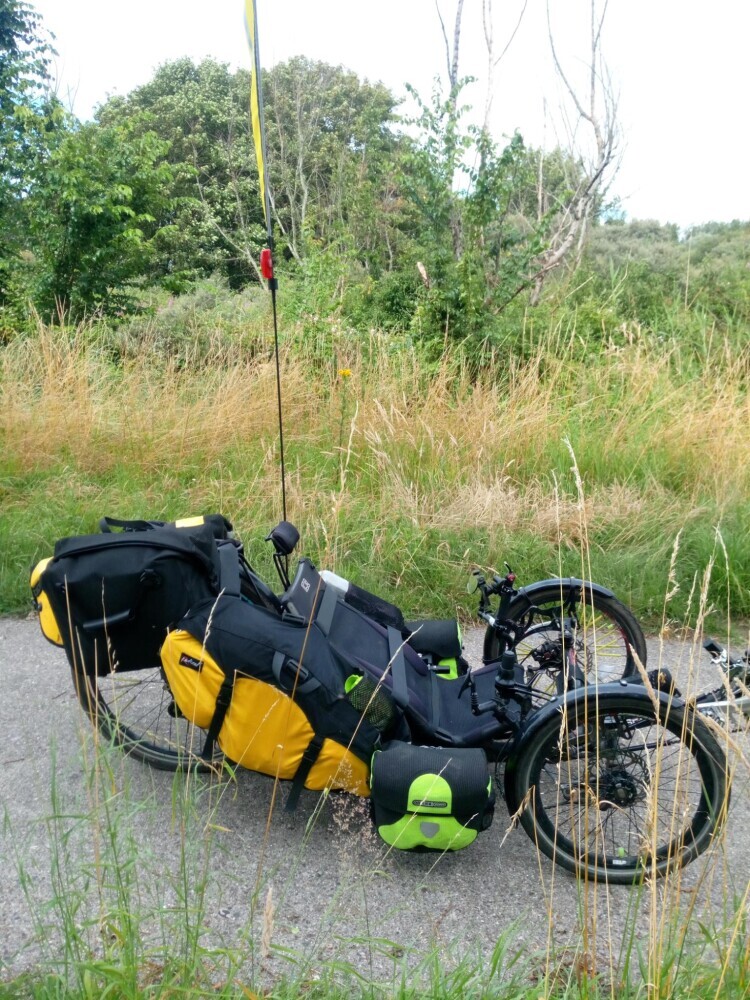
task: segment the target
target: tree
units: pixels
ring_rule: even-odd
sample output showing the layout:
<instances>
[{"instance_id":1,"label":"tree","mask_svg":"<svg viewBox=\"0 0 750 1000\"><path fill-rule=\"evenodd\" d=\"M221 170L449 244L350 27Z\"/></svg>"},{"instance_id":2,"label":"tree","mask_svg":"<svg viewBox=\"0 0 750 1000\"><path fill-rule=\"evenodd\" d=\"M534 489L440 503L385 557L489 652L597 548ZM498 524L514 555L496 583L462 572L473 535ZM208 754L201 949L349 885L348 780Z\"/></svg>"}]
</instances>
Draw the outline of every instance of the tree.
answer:
<instances>
[{"instance_id":1,"label":"tree","mask_svg":"<svg viewBox=\"0 0 750 1000\"><path fill-rule=\"evenodd\" d=\"M368 271L392 266L397 238L393 186L387 166L389 155L398 142L391 130L395 100L385 86L363 83L352 73L299 57L278 65L265 74L268 167L279 250L301 263L310 248L336 244L340 256L355 255ZM259 277L258 259L265 237L248 106L249 78L245 71L230 72L226 66L208 59L197 65L187 58L160 66L153 79L124 98L110 99L96 115L100 125L128 123L137 135L151 130L168 144L166 156L174 170L175 184L172 194L179 203L169 242L164 238L154 263L158 274L190 277L219 270L235 288Z\"/></svg>"},{"instance_id":2,"label":"tree","mask_svg":"<svg viewBox=\"0 0 750 1000\"><path fill-rule=\"evenodd\" d=\"M164 158L167 146L152 133L136 134L125 125L102 126L92 122L72 130L48 158L44 182L36 185L28 197L36 249L42 268L36 290L36 302L46 318L62 310L76 318L95 309L111 314L129 307L128 283L148 274L158 246L158 236L164 231L156 219L166 217L171 205L172 170Z\"/></svg>"},{"instance_id":3,"label":"tree","mask_svg":"<svg viewBox=\"0 0 750 1000\"><path fill-rule=\"evenodd\" d=\"M413 152L405 157L402 183L406 197L418 215L415 232L420 254L419 265L424 287L418 318L422 331L430 336L484 339L492 334L494 321L522 290L528 287L536 258L543 249L544 221L531 225L519 209L535 190L534 159L518 134L500 148L483 127L461 127L462 108L457 104L455 91L445 100L437 90L430 105L419 102L420 114L413 124L419 129Z\"/></svg>"},{"instance_id":4,"label":"tree","mask_svg":"<svg viewBox=\"0 0 750 1000\"><path fill-rule=\"evenodd\" d=\"M32 164L38 155L40 134L46 130L52 98L49 91L49 60L54 51L49 40L44 36L40 18L29 5L19 0L0 0L0 213L25 190Z\"/></svg>"},{"instance_id":5,"label":"tree","mask_svg":"<svg viewBox=\"0 0 750 1000\"><path fill-rule=\"evenodd\" d=\"M561 266L571 253L575 253L575 263L579 262L587 232L608 189L618 165L617 157L619 134L617 119L617 101L602 53L602 35L608 0L604 0L602 13L597 12L596 0L589 0L590 25L588 78L585 90L581 93L572 84L557 53L550 17L550 8L547 0L548 33L554 64L574 109L573 120L568 123L571 156L579 165L577 182L572 184L568 198L557 205L546 248L539 256L533 282L532 304L538 302L544 282L550 273ZM580 153L581 141L578 136L581 129L588 132L592 151L587 158Z\"/></svg>"},{"instance_id":6,"label":"tree","mask_svg":"<svg viewBox=\"0 0 750 1000\"><path fill-rule=\"evenodd\" d=\"M196 65L188 57L162 65L149 83L135 89L127 97L110 99L96 115L101 125L126 125L135 134L153 133L166 143L165 157L173 169L172 205L169 232L163 234L154 261L155 272L178 287L187 280L216 271L225 274L234 288L259 277L258 257L265 237L249 118L249 76L244 70L232 74L226 65L207 59Z\"/></svg>"},{"instance_id":7,"label":"tree","mask_svg":"<svg viewBox=\"0 0 750 1000\"><path fill-rule=\"evenodd\" d=\"M500 147L488 132L492 73L514 37L526 9L525 1L516 25L500 55L495 55L491 0L483 0L483 23L490 83L482 127L461 128L460 90L467 83L457 77L464 1L458 0L451 44L438 6L445 44L449 92L446 99L435 93L431 107L421 103L419 150L410 176L424 187L424 194L416 199L428 212L426 232L450 232L453 261L448 260L445 241L432 265L438 269L433 282L428 272L428 296L447 330L451 313L454 333L463 336L491 331L492 321L522 292L529 292L532 305L538 302L547 277L571 258L578 262L588 228L601 206L617 156L616 103L603 66L601 42L604 13L597 15L595 0L590 0L590 59L587 94L584 100L570 83L557 52L551 26L548 32L554 63L574 109L571 137L588 128L593 140L594 156L586 157L574 141L567 150L529 150L518 135L506 147Z\"/></svg>"},{"instance_id":8,"label":"tree","mask_svg":"<svg viewBox=\"0 0 750 1000\"><path fill-rule=\"evenodd\" d=\"M40 18L30 5L20 0L0 0L0 336L4 326L14 324L18 321L25 292L24 255L28 255L27 240L27 200L30 187L41 172L45 161L65 124L62 108L50 91L48 65L54 52L50 39L43 30Z\"/></svg>"},{"instance_id":9,"label":"tree","mask_svg":"<svg viewBox=\"0 0 750 1000\"><path fill-rule=\"evenodd\" d=\"M377 236L381 236L388 247L393 240L388 228L389 211L378 213L374 206L390 202L393 194L386 165L399 144L393 132L395 99L386 86L360 81L354 73L302 57L296 57L273 68L264 79L269 157L274 214L289 253L300 262L312 244L345 238L353 253L360 254L368 267L379 257Z\"/></svg>"}]
</instances>

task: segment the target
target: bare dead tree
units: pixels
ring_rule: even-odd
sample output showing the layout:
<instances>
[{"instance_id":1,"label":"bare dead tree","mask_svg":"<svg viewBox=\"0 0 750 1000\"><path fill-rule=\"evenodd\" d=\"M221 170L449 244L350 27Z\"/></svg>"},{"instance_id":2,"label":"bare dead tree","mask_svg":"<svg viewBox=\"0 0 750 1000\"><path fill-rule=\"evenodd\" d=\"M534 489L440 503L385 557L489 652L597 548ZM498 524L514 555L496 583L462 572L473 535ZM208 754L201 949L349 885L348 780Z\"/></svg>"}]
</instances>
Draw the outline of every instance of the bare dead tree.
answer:
<instances>
[{"instance_id":1,"label":"bare dead tree","mask_svg":"<svg viewBox=\"0 0 750 1000\"><path fill-rule=\"evenodd\" d=\"M550 15L549 0L547 0L547 15L548 35L555 69L569 98L575 113L572 121L566 116L570 151L582 165L581 175L571 197L559 209L547 248L537 260L537 270L533 276L532 305L539 301L544 283L549 274L562 265L572 251L579 260L587 231L597 206L606 193L619 167L618 144L617 100L602 52L602 32L609 0L605 0L602 9L598 14L596 0L590 0L590 40L587 94L582 94L571 83L556 49ZM580 155L581 131L587 132L592 142L592 154L587 157ZM540 207L542 181L540 176Z\"/></svg>"},{"instance_id":2,"label":"bare dead tree","mask_svg":"<svg viewBox=\"0 0 750 1000\"><path fill-rule=\"evenodd\" d=\"M458 0L453 34L452 47L449 41L444 21L439 6L438 0L434 0L445 44L448 79L451 93L454 95L458 81L458 71L462 17L464 0Z\"/></svg>"},{"instance_id":3,"label":"bare dead tree","mask_svg":"<svg viewBox=\"0 0 750 1000\"><path fill-rule=\"evenodd\" d=\"M546 249L532 261L501 307L525 290L531 289L531 304L537 304L548 275L571 259L579 260L590 223L619 166L618 147L617 101L602 53L602 32L609 0L604 0L599 12L597 0L589 0L590 32L586 82L579 90L574 87L558 53L552 28L549 4L547 0L547 29L554 67L568 99L568 108L561 111L567 142L558 146L565 155L552 157L541 148L537 166L535 207L531 213L523 212L517 219L532 233L543 224L550 227L545 236ZM482 129L489 138L490 118L494 93L494 73L515 39L527 10L529 0L522 0L517 19L501 51L496 51L492 0L482 0L482 21L487 58L487 91ZM446 66L451 92L448 108L455 124L458 114L457 100L459 85L458 69L464 0L458 0L452 38L448 34L438 0L435 1L444 42ZM451 218L454 253L457 259L463 250L463 234L458 206ZM549 165L553 160L557 176L556 184L549 184ZM500 215L494 222L497 227L504 223ZM560 169L566 182L560 185ZM510 200L505 209L506 213L512 210ZM592 152L588 155L583 151L587 145Z\"/></svg>"},{"instance_id":4,"label":"bare dead tree","mask_svg":"<svg viewBox=\"0 0 750 1000\"><path fill-rule=\"evenodd\" d=\"M441 13L438 0L434 0L445 44L447 72L450 90L448 102L448 113L451 131L455 134L458 122L458 100L459 82L458 71L462 20L464 0L458 0L456 9L452 45L449 40L444 20ZM455 206L451 214L451 227L454 257L458 258L461 254L463 243L460 215ZM457 150L453 144L450 153L450 160L447 171L451 185L457 165Z\"/></svg>"}]
</instances>

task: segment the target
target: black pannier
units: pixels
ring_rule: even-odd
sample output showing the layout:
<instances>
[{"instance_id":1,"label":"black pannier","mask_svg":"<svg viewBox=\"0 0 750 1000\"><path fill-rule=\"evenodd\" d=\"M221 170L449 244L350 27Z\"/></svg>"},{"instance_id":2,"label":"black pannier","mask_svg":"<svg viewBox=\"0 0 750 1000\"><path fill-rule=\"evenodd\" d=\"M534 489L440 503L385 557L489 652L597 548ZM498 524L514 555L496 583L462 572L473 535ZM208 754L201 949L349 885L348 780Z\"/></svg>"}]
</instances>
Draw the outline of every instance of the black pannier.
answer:
<instances>
[{"instance_id":1,"label":"black pannier","mask_svg":"<svg viewBox=\"0 0 750 1000\"><path fill-rule=\"evenodd\" d=\"M208 522L191 526L158 525L144 529L67 538L56 542L54 556L42 571L41 582L71 664L99 674L160 666L159 650L169 629L193 606L219 594L221 582L221 561L216 541L216 526Z\"/></svg>"}]
</instances>

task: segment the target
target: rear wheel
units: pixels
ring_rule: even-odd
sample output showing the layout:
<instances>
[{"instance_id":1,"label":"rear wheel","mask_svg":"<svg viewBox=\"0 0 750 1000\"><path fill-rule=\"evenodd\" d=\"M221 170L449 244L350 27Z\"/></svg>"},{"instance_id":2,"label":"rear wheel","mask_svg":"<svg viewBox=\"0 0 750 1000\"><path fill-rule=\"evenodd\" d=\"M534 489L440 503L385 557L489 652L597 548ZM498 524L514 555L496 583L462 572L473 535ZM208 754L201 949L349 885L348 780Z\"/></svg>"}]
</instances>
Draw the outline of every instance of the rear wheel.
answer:
<instances>
[{"instance_id":1,"label":"rear wheel","mask_svg":"<svg viewBox=\"0 0 750 1000\"><path fill-rule=\"evenodd\" d=\"M205 742L206 733L180 715L160 668L154 668L94 676L74 670L73 677L79 699L84 709L106 739L117 744L129 755L158 769L174 771L191 769L205 771L220 763L222 758L218 751L210 763L200 756Z\"/></svg>"},{"instance_id":2,"label":"rear wheel","mask_svg":"<svg viewBox=\"0 0 750 1000\"><path fill-rule=\"evenodd\" d=\"M728 799L727 765L724 753L700 716L684 707L659 702L658 713L646 693L581 697L562 714L557 710L530 732L517 751L517 763L508 770L510 802L527 803L520 816L523 827L545 855L579 876L619 884L630 884L646 876L660 876L693 860L707 847L723 819Z\"/></svg>"},{"instance_id":3,"label":"rear wheel","mask_svg":"<svg viewBox=\"0 0 750 1000\"><path fill-rule=\"evenodd\" d=\"M645 667L647 653L645 638L639 624L629 609L616 598L601 594L589 588L552 585L518 597L511 603L507 617L512 621L522 623L525 631L516 648L519 664L523 667L527 681L535 691L545 696L558 694L576 683L608 683L633 674L637 671L636 656ZM487 662L500 656L500 641L491 627L485 634L484 657Z\"/></svg>"},{"instance_id":4,"label":"rear wheel","mask_svg":"<svg viewBox=\"0 0 750 1000\"><path fill-rule=\"evenodd\" d=\"M131 756L156 768L169 771L187 770L206 771L220 767L224 759L217 747L209 762L201 756L207 733L181 715L172 697L167 681L160 667L150 667L139 670L112 672L98 676L74 668L73 679L80 702L94 724L107 740L115 743ZM241 561L240 576L242 594L249 602L279 613L279 601L270 588L252 569L243 557Z\"/></svg>"}]
</instances>

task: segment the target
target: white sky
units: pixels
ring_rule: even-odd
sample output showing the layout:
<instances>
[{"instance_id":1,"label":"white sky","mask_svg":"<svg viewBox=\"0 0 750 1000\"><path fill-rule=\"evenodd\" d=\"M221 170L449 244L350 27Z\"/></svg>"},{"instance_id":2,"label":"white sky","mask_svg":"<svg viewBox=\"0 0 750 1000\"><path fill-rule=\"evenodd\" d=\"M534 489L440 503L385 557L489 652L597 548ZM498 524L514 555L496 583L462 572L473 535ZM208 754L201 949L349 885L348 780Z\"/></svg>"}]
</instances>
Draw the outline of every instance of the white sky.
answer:
<instances>
[{"instance_id":1,"label":"white sky","mask_svg":"<svg viewBox=\"0 0 750 1000\"><path fill-rule=\"evenodd\" d=\"M621 170L612 186L630 217L676 222L682 226L713 220L749 219L750 100L750 3L745 0L609 0L603 48L619 98L619 117L623 133ZM187 54L197 60L207 55L236 66L250 66L243 27L244 0L30 0L56 37L58 92L83 119L109 94L124 93L150 78L158 64ZM261 59L265 67L298 54L348 67L363 77L381 80L400 96L409 81L427 98L434 76L445 72L445 52L434 0L381 0L373 4L342 0L258 0ZM516 128L533 144L562 139L559 92L551 69L544 0L529 0L522 26L494 75L493 125L496 135L509 134ZM556 44L567 74L574 77L584 71L588 37L588 0L550 0ZM479 78L464 95L482 112L487 95L486 53L481 26L481 0L465 0L459 73ZM496 52L502 50L521 12L524 0L494 0ZM438 0L450 34L455 15L455 0Z\"/></svg>"}]
</instances>

